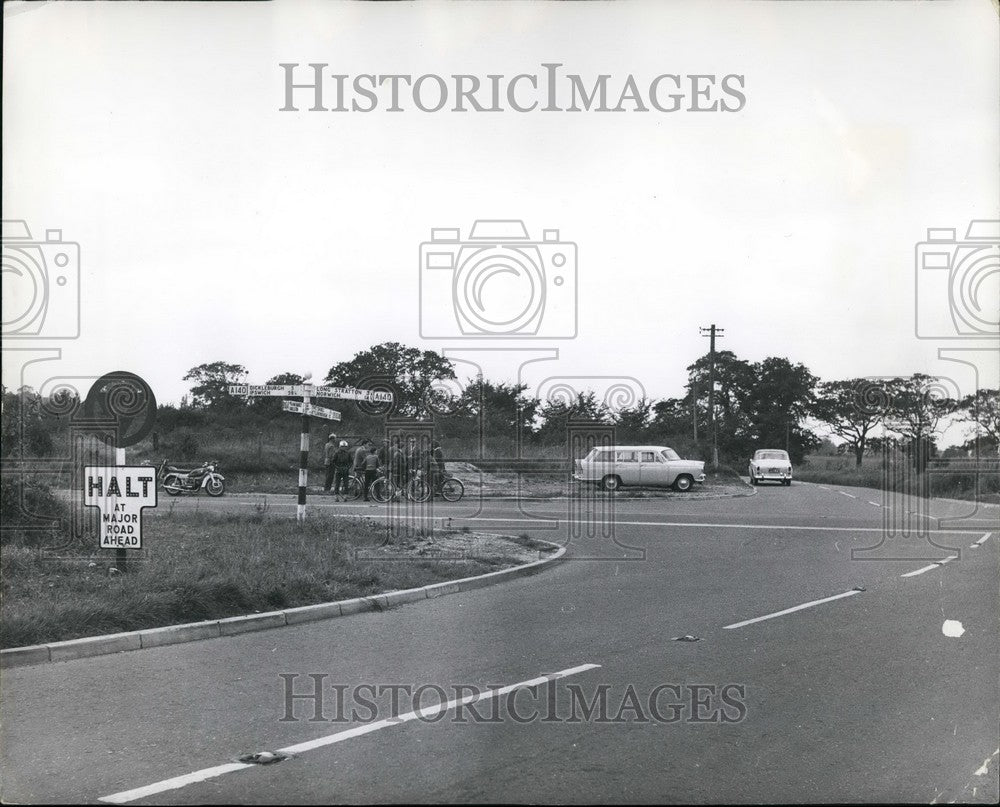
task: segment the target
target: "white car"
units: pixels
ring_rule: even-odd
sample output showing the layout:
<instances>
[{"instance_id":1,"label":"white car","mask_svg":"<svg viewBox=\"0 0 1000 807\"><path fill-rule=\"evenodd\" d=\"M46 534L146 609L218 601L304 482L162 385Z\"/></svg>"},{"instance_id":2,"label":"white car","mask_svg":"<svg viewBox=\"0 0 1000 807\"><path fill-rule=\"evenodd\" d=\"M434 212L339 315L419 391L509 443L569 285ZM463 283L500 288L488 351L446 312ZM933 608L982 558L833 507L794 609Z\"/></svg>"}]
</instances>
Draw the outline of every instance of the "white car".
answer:
<instances>
[{"instance_id":1,"label":"white car","mask_svg":"<svg viewBox=\"0 0 1000 807\"><path fill-rule=\"evenodd\" d=\"M634 485L664 487L670 486L679 491L689 491L695 483L701 483L705 481L704 462L682 459L673 449L663 446L596 446L585 458L576 461L577 470L573 475L574 480L600 484L606 491L614 491L625 485Z\"/></svg>"},{"instance_id":2,"label":"white car","mask_svg":"<svg viewBox=\"0 0 1000 807\"><path fill-rule=\"evenodd\" d=\"M786 486L790 486L792 479L792 468L788 453L784 450L770 449L762 449L755 452L749 463L748 473L752 485L756 485L765 480L777 481Z\"/></svg>"}]
</instances>

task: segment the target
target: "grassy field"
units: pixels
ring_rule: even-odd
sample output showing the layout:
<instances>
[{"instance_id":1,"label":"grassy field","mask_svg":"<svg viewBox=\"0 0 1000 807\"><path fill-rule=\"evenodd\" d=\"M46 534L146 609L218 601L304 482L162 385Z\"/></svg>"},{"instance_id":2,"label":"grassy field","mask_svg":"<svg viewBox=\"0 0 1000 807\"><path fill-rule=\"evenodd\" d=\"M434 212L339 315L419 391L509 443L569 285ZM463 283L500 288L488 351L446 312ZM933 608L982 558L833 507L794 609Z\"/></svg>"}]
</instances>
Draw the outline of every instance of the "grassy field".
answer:
<instances>
[{"instance_id":1,"label":"grassy field","mask_svg":"<svg viewBox=\"0 0 1000 807\"><path fill-rule=\"evenodd\" d=\"M906 463L901 461L885 467L881 456L865 457L861 466L857 467L853 457L813 455L794 468L795 478L804 481L892 490L916 495L973 500L988 503L1000 503L1000 459L990 458L976 462L972 460L932 460L924 474L918 478Z\"/></svg>"},{"instance_id":2,"label":"grassy field","mask_svg":"<svg viewBox=\"0 0 1000 807\"><path fill-rule=\"evenodd\" d=\"M3 648L280 609L404 589L484 573L532 560L554 548L524 536L513 540L492 539L483 550L456 557L440 551L451 544L466 546L469 533L418 535L404 543L385 546L386 528L366 519L314 515L301 527L292 519L270 515L262 510L242 517L201 513L161 514L147 519L143 532L143 547L125 574L111 573L113 553L99 550L56 560L25 541L6 541L0 551L0 616ZM388 552L392 560L379 557Z\"/></svg>"}]
</instances>

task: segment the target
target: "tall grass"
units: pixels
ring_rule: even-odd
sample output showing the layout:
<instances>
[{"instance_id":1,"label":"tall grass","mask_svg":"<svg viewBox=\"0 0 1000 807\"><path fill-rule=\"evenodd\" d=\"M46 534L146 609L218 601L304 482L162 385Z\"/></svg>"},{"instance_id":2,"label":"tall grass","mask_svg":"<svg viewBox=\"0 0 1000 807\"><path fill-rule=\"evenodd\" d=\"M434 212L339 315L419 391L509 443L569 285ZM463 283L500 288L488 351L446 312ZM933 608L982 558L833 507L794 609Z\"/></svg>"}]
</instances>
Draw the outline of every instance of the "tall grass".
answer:
<instances>
[{"instance_id":1,"label":"tall grass","mask_svg":"<svg viewBox=\"0 0 1000 807\"><path fill-rule=\"evenodd\" d=\"M148 518L143 531L144 549L134 555L126 574L110 574L112 552L96 550L55 559L26 541L12 541L3 545L0 572L0 645L9 647L285 608L420 586L495 570L513 562L506 556L478 556L458 561L416 557L399 560L375 560L375 550L384 543L385 527L365 520L316 514L304 524L258 512L240 516L189 513Z\"/></svg>"}]
</instances>

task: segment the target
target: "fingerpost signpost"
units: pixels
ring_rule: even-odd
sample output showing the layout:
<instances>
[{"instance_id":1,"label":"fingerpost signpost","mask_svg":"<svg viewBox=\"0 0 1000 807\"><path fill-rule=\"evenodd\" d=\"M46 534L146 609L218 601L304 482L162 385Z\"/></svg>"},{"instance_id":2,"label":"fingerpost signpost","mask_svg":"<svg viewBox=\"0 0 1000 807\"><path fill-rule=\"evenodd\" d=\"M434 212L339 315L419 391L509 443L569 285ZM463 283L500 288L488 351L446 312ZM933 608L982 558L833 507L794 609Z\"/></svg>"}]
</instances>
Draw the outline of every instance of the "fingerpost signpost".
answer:
<instances>
[{"instance_id":1,"label":"fingerpost signpost","mask_svg":"<svg viewBox=\"0 0 1000 807\"><path fill-rule=\"evenodd\" d=\"M301 522L305 519L308 475L308 454L310 438L310 416L336 421L341 421L341 412L310 403L312 398L323 398L339 400L352 400L373 403L393 403L392 392L349 388L318 386L307 383L298 385L230 385L228 389L230 395L246 397L301 397L302 401L283 401L282 408L286 411L302 415L302 425L300 437L300 461L298 487L297 520Z\"/></svg>"}]
</instances>

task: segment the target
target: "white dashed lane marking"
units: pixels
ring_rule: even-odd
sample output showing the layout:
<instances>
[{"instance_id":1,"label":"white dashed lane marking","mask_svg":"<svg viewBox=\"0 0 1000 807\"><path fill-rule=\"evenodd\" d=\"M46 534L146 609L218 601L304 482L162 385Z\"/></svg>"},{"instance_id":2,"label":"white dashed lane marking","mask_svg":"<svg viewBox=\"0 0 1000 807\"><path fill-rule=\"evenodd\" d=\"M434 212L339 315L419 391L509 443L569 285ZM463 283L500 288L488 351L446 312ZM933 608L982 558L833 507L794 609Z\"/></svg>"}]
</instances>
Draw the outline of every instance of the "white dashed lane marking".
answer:
<instances>
[{"instance_id":1,"label":"white dashed lane marking","mask_svg":"<svg viewBox=\"0 0 1000 807\"><path fill-rule=\"evenodd\" d=\"M957 556L950 556L948 557L917 570L902 574L901 577L906 578L919 575L937 568L957 558Z\"/></svg>"},{"instance_id":2,"label":"white dashed lane marking","mask_svg":"<svg viewBox=\"0 0 1000 807\"><path fill-rule=\"evenodd\" d=\"M415 719L427 720L458 706L464 706L501 697L517 690L540 686L550 681L575 675L601 666L589 663L507 686L489 690L421 708L417 710L371 723L367 723L339 732L277 750L279 754L294 755L359 737L382 729L404 724ZM183 787L237 771L256 767L253 763L234 762L208 768L141 787L102 797L97 801L114 804L123 804Z\"/></svg>"},{"instance_id":3,"label":"white dashed lane marking","mask_svg":"<svg viewBox=\"0 0 1000 807\"><path fill-rule=\"evenodd\" d=\"M856 595L861 593L858 589L854 589L833 596L805 603L776 612L724 626L726 630L734 629L781 616L816 606L828 602Z\"/></svg>"}]
</instances>

